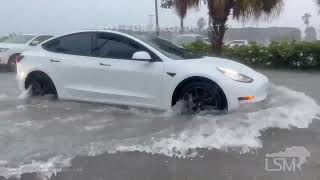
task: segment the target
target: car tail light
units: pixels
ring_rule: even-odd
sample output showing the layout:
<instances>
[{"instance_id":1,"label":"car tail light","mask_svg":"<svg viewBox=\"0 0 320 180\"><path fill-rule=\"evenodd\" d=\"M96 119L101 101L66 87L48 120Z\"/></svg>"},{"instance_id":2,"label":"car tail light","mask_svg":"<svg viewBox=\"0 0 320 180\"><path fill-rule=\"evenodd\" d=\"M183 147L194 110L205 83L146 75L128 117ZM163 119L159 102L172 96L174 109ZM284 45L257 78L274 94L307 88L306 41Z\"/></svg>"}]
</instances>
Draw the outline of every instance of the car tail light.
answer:
<instances>
[{"instance_id":1,"label":"car tail light","mask_svg":"<svg viewBox=\"0 0 320 180\"><path fill-rule=\"evenodd\" d=\"M21 61L24 57L23 55L18 55L16 58L16 63L20 63Z\"/></svg>"}]
</instances>

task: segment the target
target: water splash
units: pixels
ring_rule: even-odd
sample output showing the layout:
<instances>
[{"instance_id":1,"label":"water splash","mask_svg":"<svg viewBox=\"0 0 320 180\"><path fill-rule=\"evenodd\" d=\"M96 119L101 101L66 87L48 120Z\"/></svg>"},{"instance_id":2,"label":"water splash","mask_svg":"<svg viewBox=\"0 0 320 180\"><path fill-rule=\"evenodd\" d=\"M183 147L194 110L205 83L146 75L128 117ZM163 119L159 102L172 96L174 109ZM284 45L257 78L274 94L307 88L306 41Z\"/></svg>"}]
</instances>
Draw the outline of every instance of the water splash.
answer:
<instances>
[{"instance_id":1,"label":"water splash","mask_svg":"<svg viewBox=\"0 0 320 180\"><path fill-rule=\"evenodd\" d=\"M261 148L262 144L259 138L261 135L261 131L271 128L275 128L290 129L291 127L304 128L308 128L309 124L315 119L320 110L319 105L311 98L302 93L296 92L283 87L272 87L272 96L268 103L263 105L256 111L247 113L241 112L219 116L203 115L199 115L192 118L192 122L181 132L176 133L174 132L168 137L152 139L144 142L146 144L129 144L119 145L116 147L116 151L137 151L155 154L163 154L167 156L189 157L193 157L197 155L196 149L200 148L207 149L224 149L230 147L241 147L245 152L253 148Z\"/></svg>"},{"instance_id":2,"label":"water splash","mask_svg":"<svg viewBox=\"0 0 320 180\"><path fill-rule=\"evenodd\" d=\"M270 128L276 128L289 129L293 127L302 128L307 128L320 112L320 108L314 100L302 93L282 87L273 86L271 90L271 96L267 101L250 107L246 107L235 112L218 116L214 113L206 112L196 115L180 115L180 108L165 112L160 112L135 108L128 108L91 104L61 101L38 101L34 104L24 104L23 110L18 109L14 117L20 117L16 119L6 113L1 116L0 133L12 139L9 145L3 146L4 153L10 149L23 147L24 151L14 152L1 156L0 148L0 159L4 164L0 164L0 176L19 175L26 172L33 172L29 167L47 167L64 165L71 158L77 155L89 155L94 156L106 152L111 153L137 151L155 154L160 154L172 157L176 156L186 158L200 156L199 149L214 149L225 150L229 148L240 148L242 153L258 148L262 148L261 132ZM0 140L0 146L4 145L6 141ZM50 173L42 171L45 176L50 176ZM28 140L20 139L28 135ZM19 161L12 164L12 160Z\"/></svg>"}]
</instances>

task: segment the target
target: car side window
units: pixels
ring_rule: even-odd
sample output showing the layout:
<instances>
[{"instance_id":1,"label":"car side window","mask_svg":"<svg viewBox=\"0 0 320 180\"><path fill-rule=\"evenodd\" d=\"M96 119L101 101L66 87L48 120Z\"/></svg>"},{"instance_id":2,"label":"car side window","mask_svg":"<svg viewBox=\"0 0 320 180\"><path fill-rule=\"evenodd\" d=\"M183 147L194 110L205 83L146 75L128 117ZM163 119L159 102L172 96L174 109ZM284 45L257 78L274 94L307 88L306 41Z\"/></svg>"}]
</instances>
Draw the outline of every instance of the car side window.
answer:
<instances>
[{"instance_id":1,"label":"car side window","mask_svg":"<svg viewBox=\"0 0 320 180\"><path fill-rule=\"evenodd\" d=\"M128 38L122 36L109 33L98 33L96 36L96 41L95 46L93 49L93 55L96 57L107 58L118 59L131 60L134 53L137 52L142 51L146 51L146 49L137 43L136 43Z\"/></svg>"},{"instance_id":2,"label":"car side window","mask_svg":"<svg viewBox=\"0 0 320 180\"><path fill-rule=\"evenodd\" d=\"M46 50L58 53L86 56L91 56L92 46L92 39L93 33L76 33L78 34L74 34L61 37L57 39L54 39L44 44L44 46L43 46Z\"/></svg>"},{"instance_id":3,"label":"car side window","mask_svg":"<svg viewBox=\"0 0 320 180\"><path fill-rule=\"evenodd\" d=\"M29 45L31 46L35 46L53 37L54 36L46 35L42 35L44 36L39 36L33 40L31 41Z\"/></svg>"}]
</instances>

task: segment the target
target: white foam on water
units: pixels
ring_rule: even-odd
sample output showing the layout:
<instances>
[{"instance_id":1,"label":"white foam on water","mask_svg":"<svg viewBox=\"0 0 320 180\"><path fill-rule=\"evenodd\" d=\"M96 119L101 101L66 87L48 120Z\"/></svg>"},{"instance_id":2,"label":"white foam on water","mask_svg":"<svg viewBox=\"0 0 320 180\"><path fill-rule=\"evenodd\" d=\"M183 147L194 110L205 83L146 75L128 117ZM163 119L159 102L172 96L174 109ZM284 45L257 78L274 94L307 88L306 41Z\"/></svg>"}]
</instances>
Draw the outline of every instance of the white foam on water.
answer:
<instances>
[{"instance_id":1,"label":"white foam on water","mask_svg":"<svg viewBox=\"0 0 320 180\"><path fill-rule=\"evenodd\" d=\"M292 127L303 128L307 128L320 111L319 105L311 98L302 93L297 92L283 87L273 87L272 98L265 107L261 107L262 109L253 112L245 113L239 112L221 116L203 115L197 115L192 119L193 123L187 127L181 132L172 134L169 137L154 139L144 144L129 144L119 145L116 147L116 151L126 152L135 151L157 154L161 154L172 157L172 156L185 157L193 157L197 155L196 149L224 149L230 147L241 147L245 152L253 148L261 148L262 144L259 138L261 135L261 131L271 128L276 128L289 129Z\"/></svg>"},{"instance_id":2,"label":"white foam on water","mask_svg":"<svg viewBox=\"0 0 320 180\"><path fill-rule=\"evenodd\" d=\"M26 164L23 164L18 167L14 168L10 168L6 167L6 161L2 161L4 162L0 165L0 174L6 178L14 177L19 178L20 178L22 174L27 173L37 172L39 176L43 179L50 179L51 176L63 170L64 167L66 167L70 166L70 161L71 159L63 157L64 156L57 156L50 159L46 162L38 161L34 161L30 163Z\"/></svg>"},{"instance_id":3,"label":"white foam on water","mask_svg":"<svg viewBox=\"0 0 320 180\"><path fill-rule=\"evenodd\" d=\"M26 99L30 97L31 87L26 90L22 91L20 95L19 94L18 99Z\"/></svg>"},{"instance_id":4,"label":"white foam on water","mask_svg":"<svg viewBox=\"0 0 320 180\"><path fill-rule=\"evenodd\" d=\"M84 129L86 131L97 131L102 129L106 126L102 125L98 125L94 126L85 126Z\"/></svg>"},{"instance_id":5,"label":"white foam on water","mask_svg":"<svg viewBox=\"0 0 320 180\"><path fill-rule=\"evenodd\" d=\"M148 153L165 155L171 157L175 156L184 158L193 157L202 157L198 150L201 149L216 149L224 151L229 148L241 148L243 153L256 148L262 148L262 143L260 137L262 131L271 128L276 128L289 129L293 127L302 128L307 128L310 124L318 115L320 111L319 105L311 98L302 93L298 92L282 87L272 87L271 96L268 101L260 105L247 109L222 115L215 115L209 112L191 116L179 116L181 108L178 107L171 111L161 113L135 108L125 108L109 107L93 109L67 117L53 116L53 121L49 121L51 127L55 127L58 131L54 131L49 134L44 134L44 138L48 135L54 144L65 143L66 141L79 142L74 146L66 147L67 153L60 152L65 148L52 150L55 155L66 154L67 157L58 156L45 161L37 161L14 168L5 165L7 161L0 161L0 175L7 177L20 175L27 172L38 172L45 177L50 177L53 172L44 169L51 169L55 167L64 167L69 166L69 160L79 153L79 149L84 155L95 156L105 152L111 153L136 151ZM103 133L103 129L113 124L121 131L117 135L128 134L123 136L114 136L107 131ZM24 128L33 127L34 124L27 121L16 124L16 128ZM134 131L135 126L142 126L149 129L143 134L142 132L136 135ZM71 133L63 132L59 137L51 138L52 134L58 132L63 128L69 129ZM162 120L166 120L164 124L168 125L158 129L157 122ZM74 133L78 133L77 128L81 134L73 137ZM36 153L41 150L36 148L34 153ZM153 128L157 129L154 131L148 131ZM81 141L76 138L80 135ZM37 138L34 141L42 140ZM153 125L152 121L157 121ZM75 130L70 128L75 126ZM50 147L50 143L45 145ZM138 127L136 131L140 131ZM141 131L146 130L142 128Z\"/></svg>"}]
</instances>

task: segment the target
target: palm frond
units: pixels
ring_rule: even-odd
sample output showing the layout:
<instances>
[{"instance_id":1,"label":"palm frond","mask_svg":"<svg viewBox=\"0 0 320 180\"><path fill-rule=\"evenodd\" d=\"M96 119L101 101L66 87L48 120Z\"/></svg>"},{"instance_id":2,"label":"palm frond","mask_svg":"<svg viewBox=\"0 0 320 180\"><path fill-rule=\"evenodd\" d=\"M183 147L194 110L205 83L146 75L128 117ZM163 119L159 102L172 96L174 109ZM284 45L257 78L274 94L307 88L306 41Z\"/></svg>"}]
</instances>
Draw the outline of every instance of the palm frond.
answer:
<instances>
[{"instance_id":1,"label":"palm frond","mask_svg":"<svg viewBox=\"0 0 320 180\"><path fill-rule=\"evenodd\" d=\"M186 16L187 12L187 10L193 7L198 7L201 1L202 0L174 0L174 4L176 11L181 18L184 18Z\"/></svg>"},{"instance_id":2,"label":"palm frond","mask_svg":"<svg viewBox=\"0 0 320 180\"><path fill-rule=\"evenodd\" d=\"M283 5L283 0L236 0L235 3L233 10L233 14L234 18L238 19L241 18L249 19L253 19L258 20L256 19L262 18L266 19L271 17L271 18L275 17L279 15L282 9Z\"/></svg>"}]
</instances>

